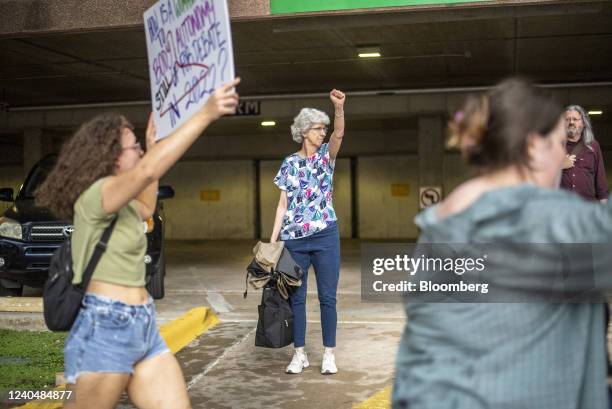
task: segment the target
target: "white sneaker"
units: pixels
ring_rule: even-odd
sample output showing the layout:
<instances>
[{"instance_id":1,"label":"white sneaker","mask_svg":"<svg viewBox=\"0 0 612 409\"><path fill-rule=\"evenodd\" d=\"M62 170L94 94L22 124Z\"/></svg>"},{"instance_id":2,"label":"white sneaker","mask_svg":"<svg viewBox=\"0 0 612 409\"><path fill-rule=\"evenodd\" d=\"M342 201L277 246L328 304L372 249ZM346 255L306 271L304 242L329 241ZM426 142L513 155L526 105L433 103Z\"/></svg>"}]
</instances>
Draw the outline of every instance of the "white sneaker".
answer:
<instances>
[{"instance_id":1,"label":"white sneaker","mask_svg":"<svg viewBox=\"0 0 612 409\"><path fill-rule=\"evenodd\" d=\"M323 359L321 369L321 374L327 375L332 374L336 374L338 371L335 361L335 356L333 353L325 352L323 355Z\"/></svg>"},{"instance_id":2,"label":"white sneaker","mask_svg":"<svg viewBox=\"0 0 612 409\"><path fill-rule=\"evenodd\" d=\"M286 371L287 374L298 374L302 372L304 368L309 368L309 363L306 352L301 352L295 351L292 359L291 363L287 366Z\"/></svg>"}]
</instances>

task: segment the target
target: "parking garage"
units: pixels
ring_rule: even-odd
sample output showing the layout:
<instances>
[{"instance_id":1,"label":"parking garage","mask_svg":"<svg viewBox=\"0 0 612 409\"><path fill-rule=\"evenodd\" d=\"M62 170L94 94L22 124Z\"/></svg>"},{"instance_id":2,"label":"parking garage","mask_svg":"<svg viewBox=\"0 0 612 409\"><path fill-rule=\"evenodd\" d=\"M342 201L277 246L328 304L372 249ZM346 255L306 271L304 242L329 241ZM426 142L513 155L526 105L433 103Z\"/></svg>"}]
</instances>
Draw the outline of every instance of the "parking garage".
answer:
<instances>
[{"instance_id":1,"label":"parking garage","mask_svg":"<svg viewBox=\"0 0 612 409\"><path fill-rule=\"evenodd\" d=\"M360 245L373 241L413 242L419 234L413 219L423 206L420 196L424 188L436 188L443 197L470 175L458 152L446 149L446 124L469 93L484 91L506 76L524 75L552 92L563 105L579 104L591 111L595 135L602 148L609 182L612 178L612 76L612 4L606 1L502 0L417 5L400 2L389 8L285 9L281 1L229 1L237 76L242 77L240 114L214 124L160 182L173 187L176 196L163 202L165 216L166 296L157 303L162 321L175 318L193 306L208 305L222 321L179 354L194 407L303 407L342 408L360 404L392 384L394 355L405 319L401 302L380 304L363 302L360 295ZM31 167L46 155L54 153L81 123L102 111L120 111L135 124L138 136L142 136L151 107L142 2L98 2L87 8L52 0L23 3L0 1L0 186L18 191ZM342 370L332 381L322 380L315 369L296 381L282 373L292 352L257 349L253 344L259 294L255 290L243 299L245 269L257 240L270 238L279 191L272 181L284 157L300 148L292 141L288 127L302 106L333 112L328 95L332 87L346 91L346 135L336 164L334 190L342 245L341 274L338 296L338 361ZM316 346L321 335L316 289L312 280L308 301L308 342ZM380 53L375 59L358 57L365 49ZM26 287L24 295L40 296L40 289ZM313 361L321 358L313 347ZM7 209L11 202L0 202Z\"/></svg>"}]
</instances>

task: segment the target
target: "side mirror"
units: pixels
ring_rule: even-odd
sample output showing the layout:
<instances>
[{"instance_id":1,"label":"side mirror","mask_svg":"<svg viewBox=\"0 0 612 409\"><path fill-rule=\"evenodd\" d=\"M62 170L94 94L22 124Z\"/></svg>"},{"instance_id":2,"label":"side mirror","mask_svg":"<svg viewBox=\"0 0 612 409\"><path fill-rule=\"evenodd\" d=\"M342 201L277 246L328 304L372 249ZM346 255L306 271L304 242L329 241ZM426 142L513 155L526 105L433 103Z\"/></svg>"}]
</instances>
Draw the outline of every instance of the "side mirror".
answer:
<instances>
[{"instance_id":1,"label":"side mirror","mask_svg":"<svg viewBox=\"0 0 612 409\"><path fill-rule=\"evenodd\" d=\"M11 202L13 202L13 194L14 192L12 188L0 188L0 201Z\"/></svg>"},{"instance_id":2,"label":"side mirror","mask_svg":"<svg viewBox=\"0 0 612 409\"><path fill-rule=\"evenodd\" d=\"M170 186L166 185L167 186L160 186L158 189L158 194L157 196L159 200L170 199L174 197L175 193L174 189Z\"/></svg>"}]
</instances>

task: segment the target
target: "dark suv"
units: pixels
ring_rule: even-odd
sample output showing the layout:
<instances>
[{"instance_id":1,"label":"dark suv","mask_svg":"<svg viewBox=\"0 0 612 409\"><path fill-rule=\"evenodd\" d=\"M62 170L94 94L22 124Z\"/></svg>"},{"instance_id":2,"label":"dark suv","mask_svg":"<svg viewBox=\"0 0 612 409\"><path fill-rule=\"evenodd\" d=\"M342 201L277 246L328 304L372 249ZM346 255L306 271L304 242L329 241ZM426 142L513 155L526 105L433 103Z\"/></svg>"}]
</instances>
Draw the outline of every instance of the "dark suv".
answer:
<instances>
[{"instance_id":1,"label":"dark suv","mask_svg":"<svg viewBox=\"0 0 612 409\"><path fill-rule=\"evenodd\" d=\"M12 206L0 218L0 295L21 296L24 285L35 287L42 287L46 279L51 256L60 245L74 231L71 222L58 220L52 216L48 210L37 207L34 202L34 192L55 164L57 156L48 156L34 166L14 199L12 188L0 188L0 201L12 202ZM165 260L163 249L164 239L164 219L162 199L173 198L174 190L169 186L161 186L158 192L158 203L154 216L143 224L143 229L147 229L147 240L148 246L145 258L147 287L153 298L159 299L164 297Z\"/></svg>"}]
</instances>

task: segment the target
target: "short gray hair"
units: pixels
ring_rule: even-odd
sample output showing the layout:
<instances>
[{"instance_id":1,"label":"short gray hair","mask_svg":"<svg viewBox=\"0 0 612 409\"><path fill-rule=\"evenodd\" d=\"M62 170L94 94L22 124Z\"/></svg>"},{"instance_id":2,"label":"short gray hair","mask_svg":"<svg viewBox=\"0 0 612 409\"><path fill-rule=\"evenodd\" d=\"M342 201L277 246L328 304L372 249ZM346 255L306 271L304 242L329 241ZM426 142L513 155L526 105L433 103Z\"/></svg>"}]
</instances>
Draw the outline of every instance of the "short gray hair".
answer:
<instances>
[{"instance_id":1,"label":"short gray hair","mask_svg":"<svg viewBox=\"0 0 612 409\"><path fill-rule=\"evenodd\" d=\"M292 137L295 142L299 143L303 143L303 135L314 125L320 123L327 125L329 125L330 121L329 117L325 112L312 108L303 108L295 118L291 128Z\"/></svg>"},{"instance_id":2,"label":"short gray hair","mask_svg":"<svg viewBox=\"0 0 612 409\"><path fill-rule=\"evenodd\" d=\"M570 105L566 107L564 112L573 111L578 112L582 119L584 126L581 136L584 144L592 150L591 145L592 141L595 139L593 134L592 127L589 116L585 109L578 105Z\"/></svg>"}]
</instances>

